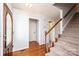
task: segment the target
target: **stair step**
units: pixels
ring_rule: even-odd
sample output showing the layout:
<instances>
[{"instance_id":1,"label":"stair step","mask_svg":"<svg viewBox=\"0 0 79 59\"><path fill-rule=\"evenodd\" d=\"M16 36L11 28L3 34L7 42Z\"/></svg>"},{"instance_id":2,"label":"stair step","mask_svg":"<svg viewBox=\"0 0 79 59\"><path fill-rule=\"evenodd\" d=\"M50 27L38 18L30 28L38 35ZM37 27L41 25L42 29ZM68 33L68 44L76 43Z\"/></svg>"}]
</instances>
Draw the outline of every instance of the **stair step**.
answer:
<instances>
[{"instance_id":1,"label":"stair step","mask_svg":"<svg viewBox=\"0 0 79 59\"><path fill-rule=\"evenodd\" d=\"M79 56L79 13L74 16L74 17L67 26L63 32L63 33L59 39L57 43L55 43L55 47L50 49L51 52L47 54L49 55L47 56L53 56L51 55L56 56Z\"/></svg>"},{"instance_id":2,"label":"stair step","mask_svg":"<svg viewBox=\"0 0 79 59\"><path fill-rule=\"evenodd\" d=\"M75 55L71 53L70 53L67 51L63 49L61 45L57 45L53 51L53 53L55 53L60 56L64 56L62 55L66 56L71 55Z\"/></svg>"},{"instance_id":3,"label":"stair step","mask_svg":"<svg viewBox=\"0 0 79 59\"><path fill-rule=\"evenodd\" d=\"M78 38L79 35L78 34L74 34L70 35L72 34L66 34L68 35L64 34L62 36L70 37L71 39L71 37L76 38L78 39L79 37Z\"/></svg>"},{"instance_id":4,"label":"stair step","mask_svg":"<svg viewBox=\"0 0 79 59\"><path fill-rule=\"evenodd\" d=\"M76 54L74 55L79 55L79 53L77 53L78 49L78 46L77 45L71 44L67 42L60 41L58 44L60 46L64 49L70 52L71 53ZM60 43L61 43L61 44L60 45Z\"/></svg>"},{"instance_id":5,"label":"stair step","mask_svg":"<svg viewBox=\"0 0 79 59\"><path fill-rule=\"evenodd\" d=\"M70 42L79 44L78 42L79 42L78 38L77 37L73 38L75 37L65 37L65 36L61 38L58 40L69 41Z\"/></svg>"}]
</instances>

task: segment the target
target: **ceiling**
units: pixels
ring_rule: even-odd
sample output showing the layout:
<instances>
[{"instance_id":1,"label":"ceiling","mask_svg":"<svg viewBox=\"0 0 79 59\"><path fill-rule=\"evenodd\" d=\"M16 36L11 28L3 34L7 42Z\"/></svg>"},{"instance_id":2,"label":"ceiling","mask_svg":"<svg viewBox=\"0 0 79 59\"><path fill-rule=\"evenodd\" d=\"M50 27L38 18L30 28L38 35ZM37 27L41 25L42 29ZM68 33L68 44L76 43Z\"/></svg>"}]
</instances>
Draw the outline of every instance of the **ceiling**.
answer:
<instances>
[{"instance_id":1,"label":"ceiling","mask_svg":"<svg viewBox=\"0 0 79 59\"><path fill-rule=\"evenodd\" d=\"M41 14L45 16L48 16L53 17L57 15L57 13L59 13L58 7L57 9L54 5L53 7L53 3L29 3L33 6L31 7L28 6L24 3L11 3L11 6L14 8L20 9L25 11L28 12L32 13Z\"/></svg>"},{"instance_id":2,"label":"ceiling","mask_svg":"<svg viewBox=\"0 0 79 59\"><path fill-rule=\"evenodd\" d=\"M72 7L75 3L55 3L54 6L59 7L57 8L63 9L63 7L68 8L68 7Z\"/></svg>"}]
</instances>

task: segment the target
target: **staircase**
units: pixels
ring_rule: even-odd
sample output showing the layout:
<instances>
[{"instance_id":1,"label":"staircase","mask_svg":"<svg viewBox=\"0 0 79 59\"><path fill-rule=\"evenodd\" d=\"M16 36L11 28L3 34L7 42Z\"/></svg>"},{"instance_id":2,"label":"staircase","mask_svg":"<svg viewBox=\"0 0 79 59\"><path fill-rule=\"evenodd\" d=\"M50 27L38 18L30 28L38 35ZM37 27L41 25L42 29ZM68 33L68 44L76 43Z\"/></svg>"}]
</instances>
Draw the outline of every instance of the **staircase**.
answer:
<instances>
[{"instance_id":1,"label":"staircase","mask_svg":"<svg viewBox=\"0 0 79 59\"><path fill-rule=\"evenodd\" d=\"M59 39L59 40L56 44L55 42L55 47L50 48L50 52L46 54L49 56L79 56L79 13L78 13L76 14L75 15L68 25L67 26L63 32L63 33Z\"/></svg>"}]
</instances>

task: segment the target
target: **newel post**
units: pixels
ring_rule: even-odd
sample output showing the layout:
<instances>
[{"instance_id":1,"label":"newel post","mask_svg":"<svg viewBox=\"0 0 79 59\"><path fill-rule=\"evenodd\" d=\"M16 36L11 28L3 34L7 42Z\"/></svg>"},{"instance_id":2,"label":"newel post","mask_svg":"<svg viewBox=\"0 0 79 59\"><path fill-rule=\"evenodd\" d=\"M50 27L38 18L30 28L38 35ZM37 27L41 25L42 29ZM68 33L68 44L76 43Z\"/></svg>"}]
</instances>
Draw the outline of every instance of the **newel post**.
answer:
<instances>
[{"instance_id":1,"label":"newel post","mask_svg":"<svg viewBox=\"0 0 79 59\"><path fill-rule=\"evenodd\" d=\"M46 43L47 39L47 32L45 30L45 50L46 54L48 52L47 41Z\"/></svg>"}]
</instances>

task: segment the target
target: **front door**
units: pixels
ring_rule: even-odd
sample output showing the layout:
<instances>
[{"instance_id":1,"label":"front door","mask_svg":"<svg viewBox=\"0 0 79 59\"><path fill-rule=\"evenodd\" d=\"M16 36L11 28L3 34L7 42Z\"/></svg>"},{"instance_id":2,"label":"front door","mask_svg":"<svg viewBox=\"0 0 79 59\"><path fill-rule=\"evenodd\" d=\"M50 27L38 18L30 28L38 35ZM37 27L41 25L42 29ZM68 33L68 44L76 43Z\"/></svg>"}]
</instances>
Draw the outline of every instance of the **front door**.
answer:
<instances>
[{"instance_id":1,"label":"front door","mask_svg":"<svg viewBox=\"0 0 79 59\"><path fill-rule=\"evenodd\" d=\"M8 8L7 4L3 4L3 55L6 56L11 56L12 55L13 43L13 22L12 13L10 9Z\"/></svg>"}]
</instances>

